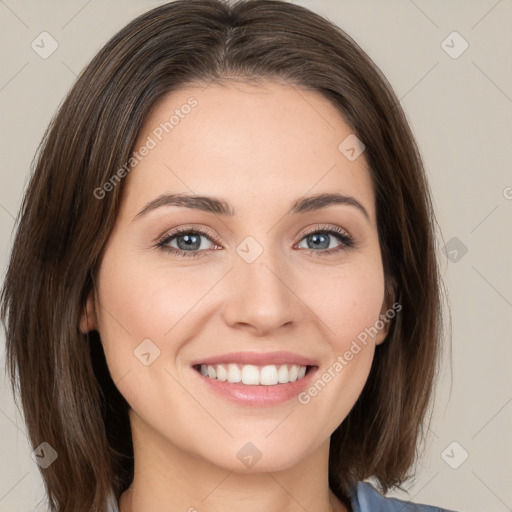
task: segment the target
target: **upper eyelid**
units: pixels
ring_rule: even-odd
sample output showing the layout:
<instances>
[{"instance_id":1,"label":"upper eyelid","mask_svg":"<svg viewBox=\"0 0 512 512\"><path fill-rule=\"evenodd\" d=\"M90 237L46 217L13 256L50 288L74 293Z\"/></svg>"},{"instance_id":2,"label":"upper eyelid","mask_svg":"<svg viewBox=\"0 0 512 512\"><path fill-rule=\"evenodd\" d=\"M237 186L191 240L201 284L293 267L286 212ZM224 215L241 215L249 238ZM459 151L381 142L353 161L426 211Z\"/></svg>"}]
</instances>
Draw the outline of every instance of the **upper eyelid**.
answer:
<instances>
[{"instance_id":1,"label":"upper eyelid","mask_svg":"<svg viewBox=\"0 0 512 512\"><path fill-rule=\"evenodd\" d=\"M303 232L302 233L302 237L306 236L309 234L319 231L319 232L328 231L334 231L336 232L337 230L341 231L346 234L346 236L352 238L352 236L350 232L344 228L340 227L341 226L317 225L319 226L314 226L310 228L308 228Z\"/></svg>"},{"instance_id":2,"label":"upper eyelid","mask_svg":"<svg viewBox=\"0 0 512 512\"><path fill-rule=\"evenodd\" d=\"M180 235L184 233L195 232L201 236L210 237L211 241L217 243L217 237L211 232L206 228L198 228L190 226L190 227L184 226L186 227L180 227L169 231L158 237L157 242L164 242L175 237Z\"/></svg>"}]
</instances>

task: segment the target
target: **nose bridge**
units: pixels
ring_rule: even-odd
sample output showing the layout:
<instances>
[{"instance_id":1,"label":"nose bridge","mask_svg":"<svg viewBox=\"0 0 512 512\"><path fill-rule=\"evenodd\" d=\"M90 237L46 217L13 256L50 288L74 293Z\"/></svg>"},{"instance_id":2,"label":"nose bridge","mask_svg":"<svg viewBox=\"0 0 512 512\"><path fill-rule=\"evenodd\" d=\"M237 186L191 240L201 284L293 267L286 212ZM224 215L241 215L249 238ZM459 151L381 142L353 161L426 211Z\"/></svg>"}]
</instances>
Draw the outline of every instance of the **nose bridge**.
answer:
<instances>
[{"instance_id":1,"label":"nose bridge","mask_svg":"<svg viewBox=\"0 0 512 512\"><path fill-rule=\"evenodd\" d=\"M289 287L290 273L286 271L286 266L276 247L270 247L269 237L266 243L257 241L252 237L248 237L237 246L230 284L231 291L224 310L226 321L230 324L248 324L260 332L267 331L296 320L297 309L294 296Z\"/></svg>"}]
</instances>

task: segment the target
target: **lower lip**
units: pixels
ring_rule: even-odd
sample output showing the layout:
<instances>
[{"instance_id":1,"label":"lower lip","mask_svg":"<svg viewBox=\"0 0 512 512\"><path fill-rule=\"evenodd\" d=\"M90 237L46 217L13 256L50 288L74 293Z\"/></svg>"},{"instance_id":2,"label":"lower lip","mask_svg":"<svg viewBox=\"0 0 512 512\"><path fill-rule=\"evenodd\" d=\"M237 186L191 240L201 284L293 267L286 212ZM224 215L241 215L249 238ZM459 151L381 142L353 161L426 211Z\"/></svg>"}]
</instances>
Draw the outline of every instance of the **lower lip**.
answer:
<instances>
[{"instance_id":1,"label":"lower lip","mask_svg":"<svg viewBox=\"0 0 512 512\"><path fill-rule=\"evenodd\" d=\"M268 386L262 385L247 385L240 383L230 383L226 381L222 381L205 376L196 370L192 369L211 390L233 402L241 405L262 406L269 406L279 404L295 398L310 385L311 380L319 367L310 367L305 375L302 379L289 383L272 385Z\"/></svg>"}]
</instances>

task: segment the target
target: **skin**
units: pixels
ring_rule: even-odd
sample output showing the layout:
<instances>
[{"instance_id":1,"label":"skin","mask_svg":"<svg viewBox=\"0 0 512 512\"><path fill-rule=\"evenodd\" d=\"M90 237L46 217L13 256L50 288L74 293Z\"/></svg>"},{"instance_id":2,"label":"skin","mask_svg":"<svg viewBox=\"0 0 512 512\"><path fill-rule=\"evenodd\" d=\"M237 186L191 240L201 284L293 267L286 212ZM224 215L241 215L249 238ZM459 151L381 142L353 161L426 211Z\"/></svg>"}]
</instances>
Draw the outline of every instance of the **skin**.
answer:
<instances>
[{"instance_id":1,"label":"skin","mask_svg":"<svg viewBox=\"0 0 512 512\"><path fill-rule=\"evenodd\" d=\"M204 88L191 86L169 94L153 108L142 129L135 147L142 146L154 129L192 96L199 102L128 175L118 218L99 263L95 286L81 320L82 331L99 330L109 369L116 385L131 407L130 415L135 457L135 479L120 501L120 512L179 510L296 512L306 509L321 512L347 510L328 488L329 437L350 412L367 380L376 344L382 343L388 331L382 329L306 406L293 399L274 406L250 407L234 403L208 389L189 365L194 360L235 351L289 351L318 360L319 377L349 348L353 340L389 308L384 299L384 277L378 237L373 188L364 155L350 162L337 147L352 131L333 105L320 94L269 81L257 86L236 82ZM133 220L146 204L164 193L192 193L225 199L237 210L233 218L177 206L163 206ZM156 247L157 239L178 226L210 229L217 240L202 236L199 257L180 257ZM286 214L293 200L321 192L338 192L356 198L368 212L368 219L354 206L340 204L299 214ZM355 238L357 246L329 254L309 243L304 230L338 226ZM248 235L261 245L263 253L249 265L235 250ZM133 353L143 339L150 339L161 351L159 356L147 367ZM263 456L249 469L238 460L237 452L250 441ZM334 235L328 235L331 249L344 244Z\"/></svg>"}]
</instances>

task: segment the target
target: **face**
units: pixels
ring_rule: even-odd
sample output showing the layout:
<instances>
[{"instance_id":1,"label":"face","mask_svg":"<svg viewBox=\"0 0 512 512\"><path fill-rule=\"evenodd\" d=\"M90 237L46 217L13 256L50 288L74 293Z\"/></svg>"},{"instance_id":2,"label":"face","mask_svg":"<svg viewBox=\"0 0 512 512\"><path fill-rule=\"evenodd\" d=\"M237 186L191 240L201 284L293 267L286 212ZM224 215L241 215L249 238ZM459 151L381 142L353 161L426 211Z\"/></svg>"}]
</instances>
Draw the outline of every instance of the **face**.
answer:
<instances>
[{"instance_id":1,"label":"face","mask_svg":"<svg viewBox=\"0 0 512 512\"><path fill-rule=\"evenodd\" d=\"M91 294L81 327L99 331L112 379L131 407L130 415L147 441L157 443L162 452L175 450L232 471L278 471L292 466L329 443L329 437L349 413L367 380L376 344L383 342L387 331L378 317L390 307L384 301L384 279L371 178L363 153L357 158L340 143L353 132L332 104L318 93L268 82L258 86L238 83L181 89L166 96L150 113L136 143L137 159L128 175L119 214L97 270L95 294Z\"/></svg>"}]
</instances>

